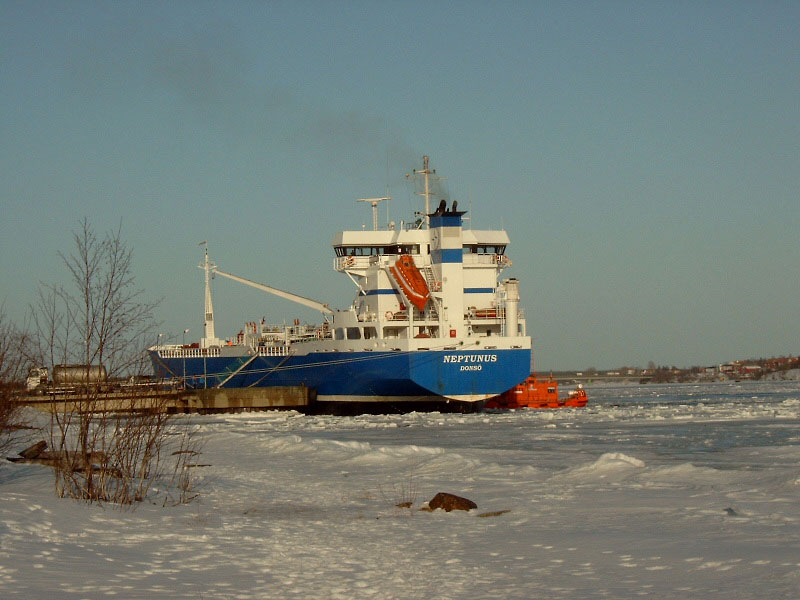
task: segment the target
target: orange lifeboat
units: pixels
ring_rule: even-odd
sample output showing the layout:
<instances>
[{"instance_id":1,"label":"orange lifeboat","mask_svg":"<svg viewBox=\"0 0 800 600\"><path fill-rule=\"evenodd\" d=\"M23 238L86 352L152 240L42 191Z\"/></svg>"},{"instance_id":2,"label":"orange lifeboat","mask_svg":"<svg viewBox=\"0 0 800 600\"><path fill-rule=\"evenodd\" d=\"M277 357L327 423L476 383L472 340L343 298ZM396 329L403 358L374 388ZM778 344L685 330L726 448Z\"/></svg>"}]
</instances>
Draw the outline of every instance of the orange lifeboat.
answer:
<instances>
[{"instance_id":1,"label":"orange lifeboat","mask_svg":"<svg viewBox=\"0 0 800 600\"><path fill-rule=\"evenodd\" d=\"M576 390L569 392L568 398L560 399L558 395L558 383L552 377L545 380L539 380L534 376L530 376L525 381L504 393L489 400L485 403L485 408L502 409L508 409L529 408L540 409L570 407L584 407L588 402L587 395L581 384Z\"/></svg>"},{"instance_id":2,"label":"orange lifeboat","mask_svg":"<svg viewBox=\"0 0 800 600\"><path fill-rule=\"evenodd\" d=\"M399 256L394 265L390 267L390 271L398 284L410 302L416 306L420 311L423 310L430 296L430 291L424 278L416 266L412 257L408 254L404 254Z\"/></svg>"}]
</instances>

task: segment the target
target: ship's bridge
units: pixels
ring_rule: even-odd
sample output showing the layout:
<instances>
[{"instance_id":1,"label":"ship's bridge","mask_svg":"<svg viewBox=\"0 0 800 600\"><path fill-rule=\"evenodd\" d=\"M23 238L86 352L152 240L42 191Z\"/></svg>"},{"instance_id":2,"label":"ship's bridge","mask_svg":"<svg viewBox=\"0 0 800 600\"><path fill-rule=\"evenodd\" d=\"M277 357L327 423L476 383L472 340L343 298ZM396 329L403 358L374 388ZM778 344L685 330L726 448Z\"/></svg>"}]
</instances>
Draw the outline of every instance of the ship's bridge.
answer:
<instances>
[{"instance_id":1,"label":"ship's bridge","mask_svg":"<svg viewBox=\"0 0 800 600\"><path fill-rule=\"evenodd\" d=\"M420 230L381 230L379 231L347 231L339 232L335 235L332 245L337 256L363 256L406 253L413 254L428 254L429 235L428 231Z\"/></svg>"},{"instance_id":2,"label":"ship's bridge","mask_svg":"<svg viewBox=\"0 0 800 600\"><path fill-rule=\"evenodd\" d=\"M396 244L394 245L378 246L374 245L370 246L335 246L334 249L337 257L350 256L373 256L388 255L411 254L420 254L420 244Z\"/></svg>"},{"instance_id":3,"label":"ship's bridge","mask_svg":"<svg viewBox=\"0 0 800 600\"><path fill-rule=\"evenodd\" d=\"M381 231L345 231L337 233L332 244L337 257L411 254L416 255L430 255L430 236L428 230L383 230ZM503 255L510 240L506 232L502 230L463 230L463 246L465 254L490 255Z\"/></svg>"},{"instance_id":4,"label":"ship's bridge","mask_svg":"<svg viewBox=\"0 0 800 600\"><path fill-rule=\"evenodd\" d=\"M473 230L465 229L462 234L463 245L465 252L482 253L491 253L504 254L506 246L511 242L508 235L504 230Z\"/></svg>"}]
</instances>

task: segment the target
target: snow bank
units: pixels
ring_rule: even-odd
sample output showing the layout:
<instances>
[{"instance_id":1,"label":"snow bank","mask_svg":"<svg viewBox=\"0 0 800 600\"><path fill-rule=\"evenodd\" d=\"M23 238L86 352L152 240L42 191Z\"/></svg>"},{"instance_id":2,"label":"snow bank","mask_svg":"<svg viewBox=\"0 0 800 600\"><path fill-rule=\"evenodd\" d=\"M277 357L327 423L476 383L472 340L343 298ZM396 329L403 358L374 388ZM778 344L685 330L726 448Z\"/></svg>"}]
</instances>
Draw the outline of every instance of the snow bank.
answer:
<instances>
[{"instance_id":1,"label":"snow bank","mask_svg":"<svg viewBox=\"0 0 800 600\"><path fill-rule=\"evenodd\" d=\"M609 387L591 391L587 410L525 411L471 415L413 414L344 418L287 412L185 417L198 427L203 442L201 502L169 509L146 504L131 513L54 498L49 470L38 465L0 464L0 595L4 598L386 598L629 598L794 598L800 581L800 473L800 383L772 382L737 385ZM407 499L417 507L441 490L465 496L479 504L471 513L426 513L394 506Z\"/></svg>"},{"instance_id":2,"label":"snow bank","mask_svg":"<svg viewBox=\"0 0 800 600\"><path fill-rule=\"evenodd\" d=\"M643 461L621 453L604 453L596 460L589 464L569 469L565 473L557 475L554 479L565 481L582 482L591 482L600 480L611 481L621 481L636 473L645 466Z\"/></svg>"}]
</instances>

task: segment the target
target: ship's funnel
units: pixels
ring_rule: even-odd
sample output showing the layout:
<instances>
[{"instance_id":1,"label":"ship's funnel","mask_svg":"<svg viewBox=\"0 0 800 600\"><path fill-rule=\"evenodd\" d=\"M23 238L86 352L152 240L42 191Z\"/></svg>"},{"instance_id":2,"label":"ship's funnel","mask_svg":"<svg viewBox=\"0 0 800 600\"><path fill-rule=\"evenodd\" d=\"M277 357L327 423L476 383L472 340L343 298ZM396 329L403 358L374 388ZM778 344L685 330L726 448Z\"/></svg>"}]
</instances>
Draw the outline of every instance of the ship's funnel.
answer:
<instances>
[{"instance_id":1,"label":"ship's funnel","mask_svg":"<svg viewBox=\"0 0 800 600\"><path fill-rule=\"evenodd\" d=\"M519 281L515 278L511 278L502 282L505 299L505 336L515 337L519 335L518 328L519 300L520 302L519 287Z\"/></svg>"}]
</instances>

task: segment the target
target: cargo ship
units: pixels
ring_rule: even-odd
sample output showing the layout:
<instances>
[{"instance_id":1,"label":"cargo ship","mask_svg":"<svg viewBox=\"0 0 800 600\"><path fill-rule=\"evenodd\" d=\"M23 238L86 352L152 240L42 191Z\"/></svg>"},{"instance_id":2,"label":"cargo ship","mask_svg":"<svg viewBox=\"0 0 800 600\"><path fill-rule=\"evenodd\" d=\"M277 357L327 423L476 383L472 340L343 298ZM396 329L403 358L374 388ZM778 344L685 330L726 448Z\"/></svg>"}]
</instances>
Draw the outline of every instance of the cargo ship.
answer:
<instances>
[{"instance_id":1,"label":"cargo ship","mask_svg":"<svg viewBox=\"0 0 800 600\"><path fill-rule=\"evenodd\" d=\"M464 229L464 212L442 192L438 178L425 155L422 167L407 176L415 182L425 207L410 220L378 226L378 204L389 197L360 199L372 205L373 228L336 232L333 241L333 268L353 281L356 297L349 307L339 310L321 302L223 271L210 260L207 243L201 267L205 275L204 335L197 343L157 345L148 349L156 378L172 380L188 388L307 387L317 402L456 402L478 403L509 390L530 375L531 347L516 278L501 279L502 272L512 264L505 251L510 241L506 231ZM237 336L227 339L216 338L211 283L214 274L321 311L321 322L312 325L293 320L291 325L268 324L262 320L247 322Z\"/></svg>"}]
</instances>

